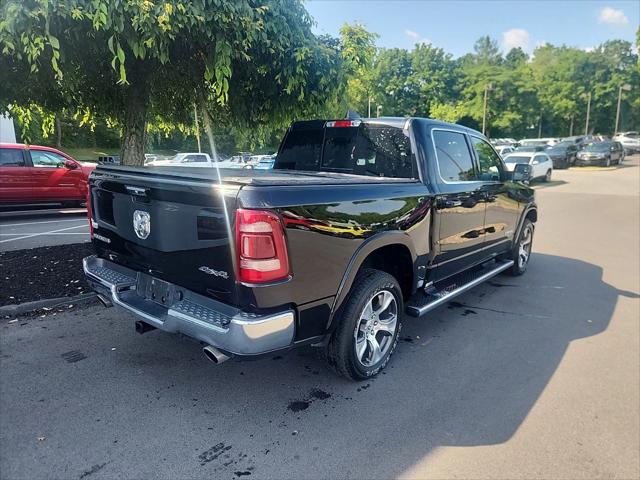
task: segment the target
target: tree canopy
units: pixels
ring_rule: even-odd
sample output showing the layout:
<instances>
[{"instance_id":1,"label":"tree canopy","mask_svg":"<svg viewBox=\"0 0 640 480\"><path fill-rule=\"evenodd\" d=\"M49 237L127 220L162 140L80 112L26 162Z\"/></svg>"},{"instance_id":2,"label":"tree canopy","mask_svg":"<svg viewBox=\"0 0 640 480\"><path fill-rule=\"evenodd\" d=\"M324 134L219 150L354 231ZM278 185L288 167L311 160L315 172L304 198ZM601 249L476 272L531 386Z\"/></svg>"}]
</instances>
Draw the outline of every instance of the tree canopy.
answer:
<instances>
[{"instance_id":1,"label":"tree canopy","mask_svg":"<svg viewBox=\"0 0 640 480\"><path fill-rule=\"evenodd\" d=\"M123 132L123 161L129 164L143 164L147 120L154 115L179 122L193 111L195 101L214 122L258 125L281 122L297 113L302 114L315 104L324 102L337 86L341 58L336 49L311 33L311 19L299 0L218 0L159 2L132 0L38 0L28 1L4 0L0 14L0 48L3 53L2 80L7 82L9 94L2 102L41 105L55 97L60 105L111 117L120 122ZM20 85L26 83L29 87L19 93ZM31 82L29 71L37 81Z\"/></svg>"},{"instance_id":2,"label":"tree canopy","mask_svg":"<svg viewBox=\"0 0 640 480\"><path fill-rule=\"evenodd\" d=\"M87 126L106 125L120 130L123 162L142 164L147 133L165 136L177 131L182 135L194 134L194 108L199 112L213 145L213 136L239 148L274 148L287 125L293 120L308 118L338 118L351 108L363 115L380 107L382 115L428 116L480 129L486 114L487 133L491 136L563 136L584 132L588 94L592 95L589 132L613 133L618 97L621 92L620 130L640 129L640 72L637 47L626 41L611 40L589 51L565 46L541 45L530 56L518 47L503 54L495 40L485 35L474 43L473 52L456 59L441 48L420 42L411 49L378 49L375 44L377 35L358 23L343 25L339 38L312 34L312 20L300 0L214 0L158 2L146 0L0 0L0 111L8 109L24 124L37 117L43 132L50 131L61 116L70 117Z\"/></svg>"}]
</instances>

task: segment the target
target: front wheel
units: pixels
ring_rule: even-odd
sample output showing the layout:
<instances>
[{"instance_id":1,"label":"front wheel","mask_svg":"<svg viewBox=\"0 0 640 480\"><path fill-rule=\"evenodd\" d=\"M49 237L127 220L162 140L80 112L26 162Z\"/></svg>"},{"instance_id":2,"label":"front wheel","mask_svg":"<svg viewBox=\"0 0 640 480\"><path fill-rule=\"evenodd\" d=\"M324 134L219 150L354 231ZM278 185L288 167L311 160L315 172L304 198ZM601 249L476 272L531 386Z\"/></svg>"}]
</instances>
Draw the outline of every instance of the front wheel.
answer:
<instances>
[{"instance_id":1,"label":"front wheel","mask_svg":"<svg viewBox=\"0 0 640 480\"><path fill-rule=\"evenodd\" d=\"M339 374L353 380L363 380L377 375L387 364L396 346L401 328L401 316L403 309L402 293L397 281L393 276L378 270L366 269L358 274L341 314L335 321L339 322L325 350L326 359L331 367Z\"/></svg>"},{"instance_id":2,"label":"front wheel","mask_svg":"<svg viewBox=\"0 0 640 480\"><path fill-rule=\"evenodd\" d=\"M551 180L552 171L550 170L548 170L545 175L544 180L544 182L550 182Z\"/></svg>"},{"instance_id":3,"label":"front wheel","mask_svg":"<svg viewBox=\"0 0 640 480\"><path fill-rule=\"evenodd\" d=\"M513 276L517 276L521 275L526 271L531 253L534 230L534 226L530 219L525 219L519 236L512 249L511 256L514 262L513 266L507 271Z\"/></svg>"}]
</instances>

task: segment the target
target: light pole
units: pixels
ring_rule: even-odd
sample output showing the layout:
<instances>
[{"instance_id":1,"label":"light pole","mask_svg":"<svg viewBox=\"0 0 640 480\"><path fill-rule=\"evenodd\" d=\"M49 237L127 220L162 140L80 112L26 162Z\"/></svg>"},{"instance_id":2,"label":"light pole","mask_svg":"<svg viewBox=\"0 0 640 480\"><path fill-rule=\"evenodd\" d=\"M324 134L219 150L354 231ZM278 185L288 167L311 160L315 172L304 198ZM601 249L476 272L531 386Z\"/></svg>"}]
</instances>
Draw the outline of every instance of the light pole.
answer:
<instances>
[{"instance_id":1,"label":"light pole","mask_svg":"<svg viewBox=\"0 0 640 480\"><path fill-rule=\"evenodd\" d=\"M586 114L585 133L585 137L588 133L589 120L590 114L591 96L591 92L589 92L587 98L587 110Z\"/></svg>"},{"instance_id":2,"label":"light pole","mask_svg":"<svg viewBox=\"0 0 640 480\"><path fill-rule=\"evenodd\" d=\"M371 118L371 104L372 100L376 100L369 96L368 101L368 118Z\"/></svg>"},{"instance_id":3,"label":"light pole","mask_svg":"<svg viewBox=\"0 0 640 480\"><path fill-rule=\"evenodd\" d=\"M484 93L483 112L483 116L482 131L483 135L486 135L486 125L487 107L487 103L488 91L492 89L492 85L491 83L487 83L485 87Z\"/></svg>"},{"instance_id":4,"label":"light pole","mask_svg":"<svg viewBox=\"0 0 640 480\"><path fill-rule=\"evenodd\" d=\"M631 89L631 85L627 84L621 84L619 88L619 93L618 97L615 124L614 136L618 134L619 118L620 113L621 101L622 91L630 91Z\"/></svg>"}]
</instances>

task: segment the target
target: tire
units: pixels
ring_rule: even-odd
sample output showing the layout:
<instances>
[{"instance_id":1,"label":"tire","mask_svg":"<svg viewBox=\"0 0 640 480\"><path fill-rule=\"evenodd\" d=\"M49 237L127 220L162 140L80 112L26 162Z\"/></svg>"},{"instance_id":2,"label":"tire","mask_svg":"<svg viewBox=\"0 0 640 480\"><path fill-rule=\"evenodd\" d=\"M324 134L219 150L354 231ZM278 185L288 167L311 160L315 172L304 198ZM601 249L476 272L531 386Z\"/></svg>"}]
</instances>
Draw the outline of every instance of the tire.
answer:
<instances>
[{"instance_id":1,"label":"tire","mask_svg":"<svg viewBox=\"0 0 640 480\"><path fill-rule=\"evenodd\" d=\"M514 265L507 272L513 276L519 276L525 273L530 258L531 250L535 228L533 223L529 219L525 219L522 226L519 236L512 249L510 257L514 262ZM521 259L521 246L525 249L526 256L523 263Z\"/></svg>"},{"instance_id":2,"label":"tire","mask_svg":"<svg viewBox=\"0 0 640 480\"><path fill-rule=\"evenodd\" d=\"M552 171L550 170L549 169L544 177L543 176L543 181L546 183L550 182L551 180Z\"/></svg>"},{"instance_id":3,"label":"tire","mask_svg":"<svg viewBox=\"0 0 640 480\"><path fill-rule=\"evenodd\" d=\"M336 319L338 323L324 352L325 358L331 368L338 374L355 381L359 381L371 378L384 369L397 345L398 337L402 327L401 318L404 311L401 289L396 279L387 273L372 269L364 269L357 276L347 299ZM376 307L380 308L378 315L375 315ZM385 301L389 302L387 307L383 308ZM378 351L374 347L374 341L378 346Z\"/></svg>"},{"instance_id":4,"label":"tire","mask_svg":"<svg viewBox=\"0 0 640 480\"><path fill-rule=\"evenodd\" d=\"M608 167L612 166L611 165L611 157L607 157L605 166Z\"/></svg>"}]
</instances>

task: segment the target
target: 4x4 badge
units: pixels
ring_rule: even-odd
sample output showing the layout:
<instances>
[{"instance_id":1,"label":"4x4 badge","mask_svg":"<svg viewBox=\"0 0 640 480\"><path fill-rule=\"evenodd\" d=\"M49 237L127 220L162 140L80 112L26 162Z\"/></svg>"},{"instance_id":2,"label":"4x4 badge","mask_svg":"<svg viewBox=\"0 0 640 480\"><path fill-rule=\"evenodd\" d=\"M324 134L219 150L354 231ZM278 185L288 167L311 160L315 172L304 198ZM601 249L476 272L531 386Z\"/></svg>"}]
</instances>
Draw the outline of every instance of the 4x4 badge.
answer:
<instances>
[{"instance_id":1,"label":"4x4 badge","mask_svg":"<svg viewBox=\"0 0 640 480\"><path fill-rule=\"evenodd\" d=\"M225 271L218 271L206 266L201 266L200 268L199 266L199 270L210 275L212 275L226 279L228 279L228 273Z\"/></svg>"}]
</instances>

